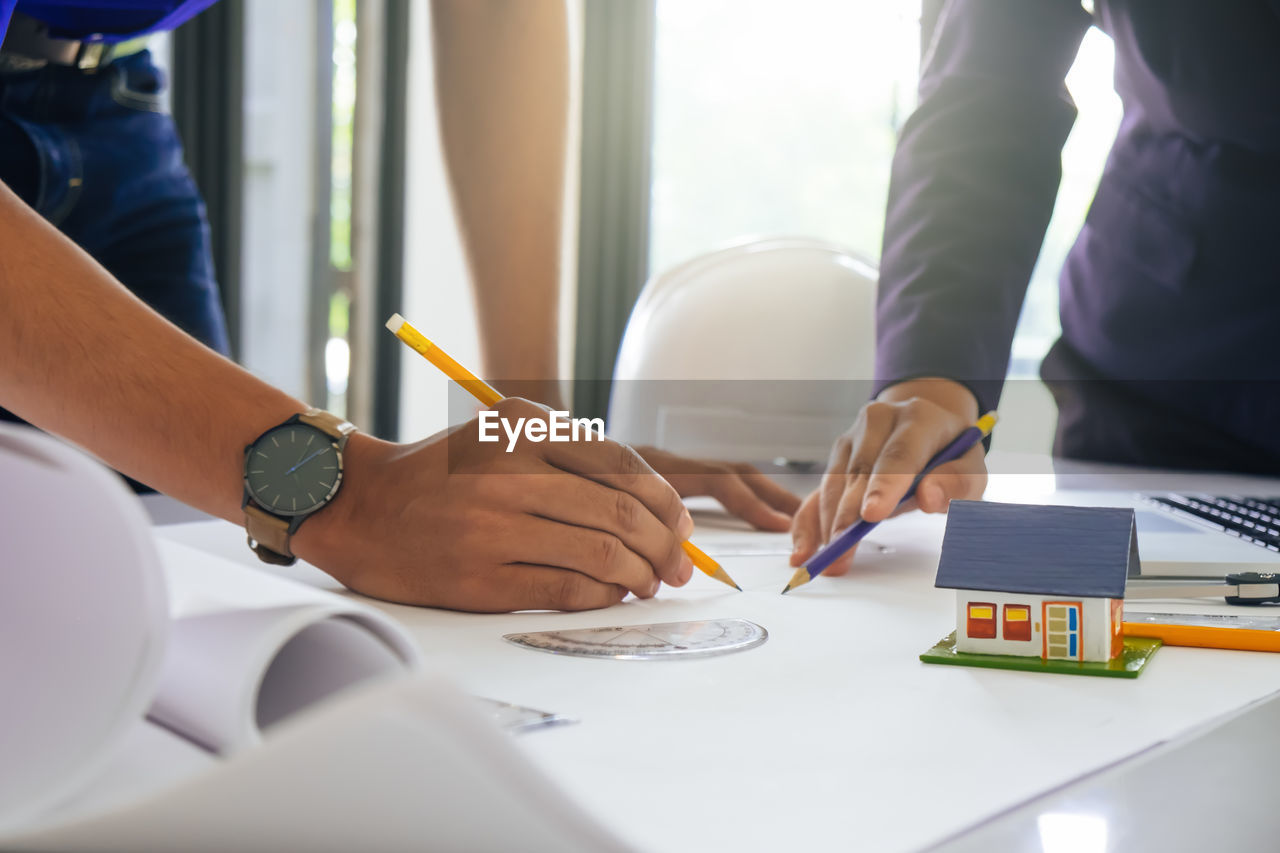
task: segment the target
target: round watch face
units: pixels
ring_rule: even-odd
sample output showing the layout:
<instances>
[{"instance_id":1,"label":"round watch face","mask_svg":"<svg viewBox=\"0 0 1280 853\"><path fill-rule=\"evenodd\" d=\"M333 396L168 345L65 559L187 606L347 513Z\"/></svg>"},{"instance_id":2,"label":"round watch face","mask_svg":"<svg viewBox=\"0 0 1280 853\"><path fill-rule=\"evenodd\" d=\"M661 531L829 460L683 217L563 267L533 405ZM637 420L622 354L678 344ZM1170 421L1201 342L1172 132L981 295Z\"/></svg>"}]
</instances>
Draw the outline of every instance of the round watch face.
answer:
<instances>
[{"instance_id":1,"label":"round watch face","mask_svg":"<svg viewBox=\"0 0 1280 853\"><path fill-rule=\"evenodd\" d=\"M320 430L305 423L290 423L271 429L254 442L246 453L245 484L254 501L270 513L282 516L301 516L312 512L325 504L335 493L341 480L341 456L333 438Z\"/></svg>"}]
</instances>

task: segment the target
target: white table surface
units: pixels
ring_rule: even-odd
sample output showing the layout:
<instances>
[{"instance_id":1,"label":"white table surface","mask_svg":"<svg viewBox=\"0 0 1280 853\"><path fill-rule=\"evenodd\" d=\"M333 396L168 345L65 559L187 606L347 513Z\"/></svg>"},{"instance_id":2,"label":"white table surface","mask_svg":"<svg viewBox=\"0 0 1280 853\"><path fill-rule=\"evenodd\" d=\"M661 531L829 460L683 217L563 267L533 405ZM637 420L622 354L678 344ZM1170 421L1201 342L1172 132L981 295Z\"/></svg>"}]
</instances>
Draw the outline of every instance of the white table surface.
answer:
<instances>
[{"instance_id":1,"label":"white table surface","mask_svg":"<svg viewBox=\"0 0 1280 853\"><path fill-rule=\"evenodd\" d=\"M684 590L664 589L657 599L581 614L534 613L475 615L374 603L410 631L429 660L472 692L578 717L581 723L524 736L518 741L550 777L625 838L650 850L919 849L1105 765L1109 765L1269 695L1280 686L1280 655L1165 647L1137 681L924 665L917 656L954 628L954 593L932 587L944 519L915 513L885 524L870 537L885 548L864 548L855 571L845 578L822 578L784 597L778 594L791 572L782 555L730 557L721 561L746 591L736 593L698 574ZM771 632L765 645L746 652L694 661L638 662L568 658L526 650L501 640L505 633L727 617L749 618ZM1204 475L1162 475L1071 465L1071 485L1092 490L1106 487L1280 493L1280 482ZM1045 459L993 459L992 498L1039 501L1053 488L1053 468ZM222 522L158 527L159 533L256 565L239 530ZM695 542L709 549L744 541L732 524L715 530L701 512ZM305 564L279 572L332 589L337 583Z\"/></svg>"}]
</instances>

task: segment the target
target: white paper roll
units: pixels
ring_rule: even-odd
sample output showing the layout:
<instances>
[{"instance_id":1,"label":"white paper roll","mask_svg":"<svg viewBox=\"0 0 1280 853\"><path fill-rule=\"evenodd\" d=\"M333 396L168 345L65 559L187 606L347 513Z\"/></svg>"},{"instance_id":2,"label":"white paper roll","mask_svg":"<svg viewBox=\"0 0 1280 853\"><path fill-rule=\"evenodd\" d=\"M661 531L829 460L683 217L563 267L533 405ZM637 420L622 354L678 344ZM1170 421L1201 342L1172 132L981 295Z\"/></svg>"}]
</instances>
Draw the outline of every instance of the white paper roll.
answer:
<instances>
[{"instance_id":1,"label":"white paper roll","mask_svg":"<svg viewBox=\"0 0 1280 853\"><path fill-rule=\"evenodd\" d=\"M263 732L282 720L337 693L380 678L402 676L419 665L420 655L412 640L395 621L359 601L282 578L176 542L158 542L170 599L171 637L150 718L210 750L224 755L260 743Z\"/></svg>"},{"instance_id":2,"label":"white paper roll","mask_svg":"<svg viewBox=\"0 0 1280 853\"><path fill-rule=\"evenodd\" d=\"M86 783L112 755L153 699L169 629L164 581L148 519L141 504L119 477L74 448L28 427L0 424L0 692L0 833L33 820Z\"/></svg>"}]
</instances>

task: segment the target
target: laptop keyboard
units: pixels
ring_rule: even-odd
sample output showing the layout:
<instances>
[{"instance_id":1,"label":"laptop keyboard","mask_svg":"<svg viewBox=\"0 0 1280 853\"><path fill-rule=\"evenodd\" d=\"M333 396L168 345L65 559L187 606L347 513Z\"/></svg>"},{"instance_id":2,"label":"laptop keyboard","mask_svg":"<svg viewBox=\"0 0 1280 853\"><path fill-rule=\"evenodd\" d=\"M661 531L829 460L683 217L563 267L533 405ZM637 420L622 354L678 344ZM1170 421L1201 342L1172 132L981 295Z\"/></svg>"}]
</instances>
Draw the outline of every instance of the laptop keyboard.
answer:
<instances>
[{"instance_id":1,"label":"laptop keyboard","mask_svg":"<svg viewBox=\"0 0 1280 853\"><path fill-rule=\"evenodd\" d=\"M1272 551L1280 551L1280 497L1264 497L1214 496L1199 494L1148 494L1143 496L1163 509L1178 515L1189 516L1228 534L1256 544Z\"/></svg>"}]
</instances>

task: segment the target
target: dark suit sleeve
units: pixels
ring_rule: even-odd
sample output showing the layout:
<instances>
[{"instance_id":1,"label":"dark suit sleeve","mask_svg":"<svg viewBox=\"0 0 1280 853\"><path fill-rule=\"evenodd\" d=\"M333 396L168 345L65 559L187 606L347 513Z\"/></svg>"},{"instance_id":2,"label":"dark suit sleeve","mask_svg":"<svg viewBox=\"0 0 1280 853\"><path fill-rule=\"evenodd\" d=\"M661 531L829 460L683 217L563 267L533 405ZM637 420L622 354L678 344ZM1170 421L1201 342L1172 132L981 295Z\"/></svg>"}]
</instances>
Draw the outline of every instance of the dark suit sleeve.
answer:
<instances>
[{"instance_id":1,"label":"dark suit sleeve","mask_svg":"<svg viewBox=\"0 0 1280 853\"><path fill-rule=\"evenodd\" d=\"M877 314L877 392L892 383L920 376L940 376L960 380L976 392L983 411L995 408L1007 368L1013 332L1055 200L1061 176L1061 150L1077 113L1063 82L1091 20L1077 0L950 0L942 11L924 57L918 107L903 127L893 163L881 264Z\"/></svg>"}]
</instances>

